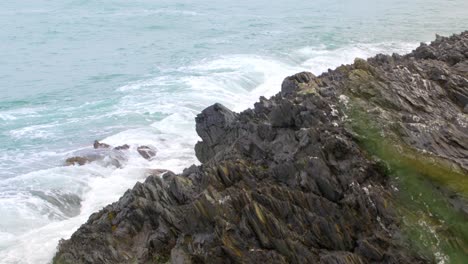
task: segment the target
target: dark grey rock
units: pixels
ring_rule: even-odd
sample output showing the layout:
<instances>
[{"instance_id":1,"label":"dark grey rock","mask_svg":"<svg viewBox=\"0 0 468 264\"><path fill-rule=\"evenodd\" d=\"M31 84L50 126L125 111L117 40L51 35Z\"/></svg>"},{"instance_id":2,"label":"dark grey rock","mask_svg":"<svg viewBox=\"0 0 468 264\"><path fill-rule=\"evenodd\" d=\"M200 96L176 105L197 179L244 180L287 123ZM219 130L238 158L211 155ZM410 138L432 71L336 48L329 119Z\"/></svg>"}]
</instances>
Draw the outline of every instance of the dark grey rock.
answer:
<instances>
[{"instance_id":1,"label":"dark grey rock","mask_svg":"<svg viewBox=\"0 0 468 264\"><path fill-rule=\"evenodd\" d=\"M233 123L236 122L237 114L228 109L222 105L217 103L203 110L196 118L196 130L198 134L202 139L202 141L196 144L195 149L197 158L202 162L206 162L212 158L216 154L217 146L226 139L225 135L230 132L233 126Z\"/></svg>"},{"instance_id":2,"label":"dark grey rock","mask_svg":"<svg viewBox=\"0 0 468 264\"><path fill-rule=\"evenodd\" d=\"M281 86L281 94L284 96L296 93L302 88L301 85L306 84L308 84L317 77L311 73L309 72L302 72L286 78L285 78Z\"/></svg>"}]
</instances>

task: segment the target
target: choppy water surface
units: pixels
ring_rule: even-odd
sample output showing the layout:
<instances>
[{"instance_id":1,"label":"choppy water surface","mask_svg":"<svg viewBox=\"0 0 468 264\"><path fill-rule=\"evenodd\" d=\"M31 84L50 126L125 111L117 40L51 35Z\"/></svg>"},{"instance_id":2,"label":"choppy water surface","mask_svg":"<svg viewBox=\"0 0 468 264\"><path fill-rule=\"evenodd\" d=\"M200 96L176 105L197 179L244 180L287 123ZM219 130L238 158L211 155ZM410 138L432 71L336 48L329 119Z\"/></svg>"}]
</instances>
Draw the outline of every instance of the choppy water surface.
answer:
<instances>
[{"instance_id":1,"label":"choppy water surface","mask_svg":"<svg viewBox=\"0 0 468 264\"><path fill-rule=\"evenodd\" d=\"M432 0L400 1L395 0L309 1L224 1L143 1L82 1L27 1L19 0L0 2L0 224L0 263L47 263L53 255L59 239L68 237L93 212L114 201L137 181L144 179L146 168L167 168L177 172L196 161L192 147L198 139L194 129L194 116L206 106L218 101L238 111L253 105L260 95L270 96L278 92L283 77L306 69L317 74L344 63L351 63L355 57L366 57L379 53L410 52L419 42L433 40L435 32L444 35L465 31L468 22L468 4L465 0L439 1ZM62 166L64 159L77 151L88 151L94 138L115 145L132 144L124 167L118 168L97 162L82 166ZM158 157L150 162L140 157L132 147L141 144L156 146Z\"/></svg>"}]
</instances>

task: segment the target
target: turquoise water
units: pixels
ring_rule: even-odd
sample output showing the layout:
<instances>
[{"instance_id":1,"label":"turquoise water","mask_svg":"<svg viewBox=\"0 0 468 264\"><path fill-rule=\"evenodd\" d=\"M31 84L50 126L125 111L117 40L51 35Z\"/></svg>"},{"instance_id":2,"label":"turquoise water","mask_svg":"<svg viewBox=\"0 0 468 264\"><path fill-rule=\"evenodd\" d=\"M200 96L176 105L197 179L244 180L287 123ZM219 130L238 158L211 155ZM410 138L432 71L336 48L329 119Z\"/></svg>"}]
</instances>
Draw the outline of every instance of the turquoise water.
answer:
<instances>
[{"instance_id":1,"label":"turquoise water","mask_svg":"<svg viewBox=\"0 0 468 264\"><path fill-rule=\"evenodd\" d=\"M252 105L260 95L270 96L278 92L283 77L305 69L317 74L344 63L351 63L355 57L367 57L378 53L409 52L421 42L433 40L435 33L447 35L468 29L468 2L464 0L440 1L431 0L401 1L394 0L382 1L359 0L343 1L223 1L66 1L19 1L0 2L0 215L0 263L47 263L53 254L59 239L68 237L93 212L115 200L137 181L144 179L147 168L166 168L178 171L196 162L192 146L198 139L194 129L194 116L205 107L217 101L239 111ZM114 145L131 144L125 165L120 169L97 162L82 166L62 167L64 159L79 151L87 151L95 138ZM148 162L137 155L134 147L141 144L151 145L158 149L157 159Z\"/></svg>"}]
</instances>

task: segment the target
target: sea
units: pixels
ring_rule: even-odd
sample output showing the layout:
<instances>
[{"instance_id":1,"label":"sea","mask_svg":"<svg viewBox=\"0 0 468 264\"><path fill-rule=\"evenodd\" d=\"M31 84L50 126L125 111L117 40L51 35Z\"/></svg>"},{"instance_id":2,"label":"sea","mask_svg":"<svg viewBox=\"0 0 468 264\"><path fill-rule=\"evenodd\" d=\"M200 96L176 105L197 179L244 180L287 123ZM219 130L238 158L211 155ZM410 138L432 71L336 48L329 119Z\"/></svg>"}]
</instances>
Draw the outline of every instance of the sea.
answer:
<instances>
[{"instance_id":1,"label":"sea","mask_svg":"<svg viewBox=\"0 0 468 264\"><path fill-rule=\"evenodd\" d=\"M94 212L115 201L138 181L143 181L151 169L168 169L178 173L192 164L199 164L194 154L194 145L199 139L195 131L195 115L216 101L238 112L252 106L260 96L270 97L278 92L284 77L302 71L310 71L317 75L342 64L351 64L356 57L365 58L381 53L408 53L422 42L430 42L438 34L447 36L468 29L468 0L257 0L126 0L1 0L0 5L0 264L25 264L50 263L60 239L67 239ZM131 148L124 152L125 160L120 166L101 160L81 166L65 166L65 159L81 153L91 153L94 139L113 146L128 144ZM135 148L144 145L157 149L157 156L150 162L139 155Z\"/></svg>"}]
</instances>

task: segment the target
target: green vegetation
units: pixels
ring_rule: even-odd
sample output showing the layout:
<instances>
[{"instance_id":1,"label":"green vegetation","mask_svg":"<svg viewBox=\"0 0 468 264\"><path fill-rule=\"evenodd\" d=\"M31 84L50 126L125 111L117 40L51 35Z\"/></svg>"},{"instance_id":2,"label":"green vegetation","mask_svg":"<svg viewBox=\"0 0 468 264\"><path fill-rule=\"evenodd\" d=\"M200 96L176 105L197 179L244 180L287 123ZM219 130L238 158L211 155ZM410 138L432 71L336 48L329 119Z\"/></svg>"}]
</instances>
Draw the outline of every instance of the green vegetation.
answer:
<instances>
[{"instance_id":1,"label":"green vegetation","mask_svg":"<svg viewBox=\"0 0 468 264\"><path fill-rule=\"evenodd\" d=\"M450 203L449 195L457 195L464 199L468 198L468 177L460 168L444 159L416 150L404 144L396 138L386 137L381 134L382 130L366 111L351 102L352 108L349 114L351 118L351 128L358 135L361 146L368 151L369 155L376 157L387 165L392 185L399 189L395 196L394 203L402 219L402 228L405 242L417 252L430 258L439 263L468 263L468 225L467 216L456 210Z\"/></svg>"}]
</instances>

